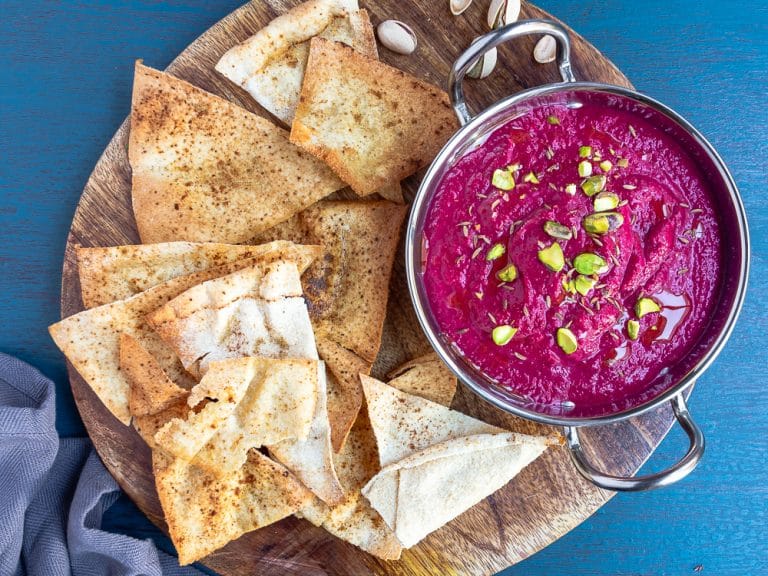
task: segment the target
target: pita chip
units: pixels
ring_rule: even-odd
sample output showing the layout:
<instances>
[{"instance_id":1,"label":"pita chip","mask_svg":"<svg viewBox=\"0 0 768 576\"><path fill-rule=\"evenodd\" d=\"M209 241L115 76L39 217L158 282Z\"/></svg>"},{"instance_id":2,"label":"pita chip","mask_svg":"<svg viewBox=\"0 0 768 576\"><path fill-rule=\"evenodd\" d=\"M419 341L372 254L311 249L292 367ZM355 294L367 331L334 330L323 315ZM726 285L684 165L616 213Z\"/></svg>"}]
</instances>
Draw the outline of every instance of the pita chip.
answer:
<instances>
[{"instance_id":1,"label":"pita chip","mask_svg":"<svg viewBox=\"0 0 768 576\"><path fill-rule=\"evenodd\" d=\"M404 72L356 52L346 45L319 37L311 39L309 56L300 98L290 135L291 141L323 160L359 195L368 195L393 182L402 180L430 162L459 126L444 91Z\"/></svg>"},{"instance_id":2,"label":"pita chip","mask_svg":"<svg viewBox=\"0 0 768 576\"><path fill-rule=\"evenodd\" d=\"M384 467L397 462L410 454L437 443L456 438L479 434L489 434L506 432L501 429L421 397L406 393L365 375L361 375L363 389L372 426L376 439L381 466Z\"/></svg>"},{"instance_id":3,"label":"pita chip","mask_svg":"<svg viewBox=\"0 0 768 576\"><path fill-rule=\"evenodd\" d=\"M195 376L204 374L209 364L218 360L252 356L275 358L317 358L314 336L302 291L299 271L294 262L277 261L264 265L255 265L193 287L178 296L148 316L147 322L176 352L187 370Z\"/></svg>"},{"instance_id":4,"label":"pita chip","mask_svg":"<svg viewBox=\"0 0 768 576\"><path fill-rule=\"evenodd\" d=\"M404 204L405 202L403 195L402 184L398 181L393 182L383 186L376 191L378 195L385 199L397 204Z\"/></svg>"},{"instance_id":5,"label":"pita chip","mask_svg":"<svg viewBox=\"0 0 768 576\"><path fill-rule=\"evenodd\" d=\"M318 36L343 43L364 54L373 58L377 57L376 43L366 10L358 10L357 0L311 0L293 8L274 20L245 41L226 52L216 65L216 70L249 93L258 103L290 127L297 106L309 52L309 41L312 36Z\"/></svg>"},{"instance_id":6,"label":"pita chip","mask_svg":"<svg viewBox=\"0 0 768 576\"><path fill-rule=\"evenodd\" d=\"M175 242L107 247L77 247L76 252L83 303L87 309L127 298L173 278L251 258L259 258L277 250L284 250L292 245L288 242L282 241L254 246L208 243Z\"/></svg>"},{"instance_id":7,"label":"pita chip","mask_svg":"<svg viewBox=\"0 0 768 576\"><path fill-rule=\"evenodd\" d=\"M387 384L404 392L424 398L444 406L450 406L457 387L457 378L439 358L435 353L430 353L405 363L388 374L391 379Z\"/></svg>"},{"instance_id":8,"label":"pita chip","mask_svg":"<svg viewBox=\"0 0 768 576\"><path fill-rule=\"evenodd\" d=\"M158 451L153 452L153 465L157 490L172 540L179 554L179 564L185 565L200 559L246 533L271 524L297 511L311 501L312 495L300 482L283 467L256 451L251 450L245 465L232 474L217 476L181 460L175 460Z\"/></svg>"},{"instance_id":9,"label":"pita chip","mask_svg":"<svg viewBox=\"0 0 768 576\"><path fill-rule=\"evenodd\" d=\"M203 400L210 399L201 409L190 412L186 419L173 419L159 430L155 437L155 443L167 453L182 461L190 462L217 475L232 473L244 464L249 449L290 439L306 439L310 432L319 395L318 376L319 362L306 359L240 358L211 363L208 372L190 394L188 403L191 408L198 406Z\"/></svg>"},{"instance_id":10,"label":"pita chip","mask_svg":"<svg viewBox=\"0 0 768 576\"><path fill-rule=\"evenodd\" d=\"M450 439L427 447L386 466L363 488L362 493L395 533L400 543L407 548L413 546L430 533L439 528L505 485L548 447L547 438L529 436L508 432L493 434L482 434Z\"/></svg>"},{"instance_id":11,"label":"pita chip","mask_svg":"<svg viewBox=\"0 0 768 576\"><path fill-rule=\"evenodd\" d=\"M155 359L171 380L187 390L196 384L183 367L174 351L155 333L146 324L145 317L184 291L207 280L228 274L258 262L263 264L279 260L289 260L297 263L299 269L306 268L319 251L317 247L295 245L291 243L274 243L257 258L232 262L213 268L174 278L129 298L107 304L78 313L50 326L49 331L55 343L114 416L126 425L130 422L129 399L130 387L124 373L119 370L119 336L124 333L136 339Z\"/></svg>"},{"instance_id":12,"label":"pita chip","mask_svg":"<svg viewBox=\"0 0 768 576\"><path fill-rule=\"evenodd\" d=\"M128 153L132 172L132 203L142 243L183 240L187 241L240 243L286 219L343 186L328 167L289 142L287 132L265 119L179 79L136 63Z\"/></svg>"}]
</instances>

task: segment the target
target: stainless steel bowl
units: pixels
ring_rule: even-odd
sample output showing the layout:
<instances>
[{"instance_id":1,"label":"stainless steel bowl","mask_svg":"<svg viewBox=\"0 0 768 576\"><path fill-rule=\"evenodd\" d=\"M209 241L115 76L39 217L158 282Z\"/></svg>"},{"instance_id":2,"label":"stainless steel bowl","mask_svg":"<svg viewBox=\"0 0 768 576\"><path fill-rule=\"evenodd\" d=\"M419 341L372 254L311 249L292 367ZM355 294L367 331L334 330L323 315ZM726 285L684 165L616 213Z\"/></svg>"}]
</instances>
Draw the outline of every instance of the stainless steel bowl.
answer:
<instances>
[{"instance_id":1,"label":"stainless steel bowl","mask_svg":"<svg viewBox=\"0 0 768 576\"><path fill-rule=\"evenodd\" d=\"M566 30L557 23L546 20L528 20L511 24L482 36L455 61L449 81L450 97L461 127L438 154L426 174L416 195L407 228L406 247L406 265L410 294L421 325L435 351L465 385L484 400L505 411L530 420L563 427L567 443L574 464L585 477L604 489L628 491L646 490L670 484L684 477L694 469L703 455L705 443L702 432L692 419L686 405L684 393L712 363L724 346L732 331L742 305L747 285L749 262L749 239L745 212L736 186L725 164L710 143L685 119L661 103L638 92L614 85L577 81L570 65L570 42ZM715 312L705 333L682 360L664 369L646 395L606 413L585 417L569 417L567 413L554 413L531 404L488 378L468 363L443 336L433 316L423 283L423 231L431 201L447 171L469 151L481 144L495 129L542 103L574 98L574 95L631 100L635 105L655 114L664 122L666 131L674 136L695 159L716 193L714 198L721 220L721 230L729 234L720 240L724 253L720 293ZM678 421L690 439L689 451L675 464L662 472L642 477L627 478L609 475L594 468L583 453L579 436L579 428L618 422L653 409L665 402L670 402ZM475 116L471 114L464 98L462 83L465 74L484 53L504 42L527 34L549 34L557 40L557 62L563 82L529 89L501 100Z\"/></svg>"}]
</instances>

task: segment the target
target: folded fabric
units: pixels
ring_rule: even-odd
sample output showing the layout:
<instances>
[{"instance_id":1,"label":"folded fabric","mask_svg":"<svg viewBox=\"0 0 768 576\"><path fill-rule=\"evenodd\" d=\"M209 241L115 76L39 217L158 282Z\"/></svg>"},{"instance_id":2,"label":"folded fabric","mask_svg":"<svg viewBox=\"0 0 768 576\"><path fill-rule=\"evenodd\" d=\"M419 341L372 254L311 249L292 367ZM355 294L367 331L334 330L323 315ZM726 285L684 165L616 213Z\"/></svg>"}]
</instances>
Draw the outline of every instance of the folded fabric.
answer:
<instances>
[{"instance_id":1,"label":"folded fabric","mask_svg":"<svg viewBox=\"0 0 768 576\"><path fill-rule=\"evenodd\" d=\"M200 575L204 573L191 567L180 568L175 558L157 549L152 541L101 531L103 513L119 498L119 488L102 464L88 439L59 439L55 427L55 389L53 383L29 365L0 352L0 574L18 576L100 575L107 574L123 576Z\"/></svg>"}]
</instances>

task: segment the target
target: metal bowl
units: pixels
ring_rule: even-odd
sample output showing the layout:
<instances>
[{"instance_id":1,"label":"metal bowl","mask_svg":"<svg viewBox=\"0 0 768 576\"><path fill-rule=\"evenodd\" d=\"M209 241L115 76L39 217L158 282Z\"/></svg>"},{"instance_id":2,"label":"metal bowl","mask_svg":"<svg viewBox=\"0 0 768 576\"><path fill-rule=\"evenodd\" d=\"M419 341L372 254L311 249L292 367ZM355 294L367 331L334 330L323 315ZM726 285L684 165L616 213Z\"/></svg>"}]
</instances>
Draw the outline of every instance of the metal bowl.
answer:
<instances>
[{"instance_id":1,"label":"metal bowl","mask_svg":"<svg viewBox=\"0 0 768 576\"><path fill-rule=\"evenodd\" d=\"M566 30L557 23L546 20L527 20L508 25L482 36L455 61L449 81L450 98L462 126L438 154L426 174L416 195L407 228L406 247L406 264L409 289L417 315L428 340L441 358L467 387L484 400L509 413L545 424L562 426L574 464L585 477L600 487L613 490L645 490L670 484L684 477L693 470L703 455L705 443L703 434L691 417L683 395L716 358L731 334L745 296L749 264L749 236L744 208L736 186L725 164L710 143L685 119L658 101L635 91L612 85L577 81L570 66L570 41ZM445 175L460 158L478 146L498 127L544 103L577 102L579 98L603 99L607 105L629 102L679 142L694 159L709 181L721 222L722 268L718 301L708 327L682 360L662 370L641 397L628 398L597 415L573 416L532 404L491 380L467 362L442 334L432 314L423 281L423 232L430 204ZM648 411L669 400L672 405L676 418L689 437L690 445L686 455L667 470L643 477L625 478L601 473L589 463L582 449L578 432L581 427L614 423ZM462 85L465 74L484 53L504 42L527 34L549 34L557 40L557 61L563 82L527 90L505 98L473 117L465 102Z\"/></svg>"}]
</instances>

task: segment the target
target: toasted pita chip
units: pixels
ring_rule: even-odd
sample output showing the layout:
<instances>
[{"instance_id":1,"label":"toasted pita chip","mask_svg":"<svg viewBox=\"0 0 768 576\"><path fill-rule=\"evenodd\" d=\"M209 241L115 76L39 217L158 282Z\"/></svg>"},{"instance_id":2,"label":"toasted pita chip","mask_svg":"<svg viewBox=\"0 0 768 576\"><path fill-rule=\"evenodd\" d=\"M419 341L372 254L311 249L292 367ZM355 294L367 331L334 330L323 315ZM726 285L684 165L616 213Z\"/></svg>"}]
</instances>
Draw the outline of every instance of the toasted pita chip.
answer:
<instances>
[{"instance_id":1,"label":"toasted pita chip","mask_svg":"<svg viewBox=\"0 0 768 576\"><path fill-rule=\"evenodd\" d=\"M317 354L310 320L302 294L300 275L295 263L278 261L263 266L257 265L203 283L184 292L148 316L147 322L177 353L185 368L195 376L203 375L209 364L221 359L254 356L274 358L316 358Z\"/></svg>"},{"instance_id":2,"label":"toasted pita chip","mask_svg":"<svg viewBox=\"0 0 768 576\"><path fill-rule=\"evenodd\" d=\"M159 445L155 442L155 436L160 429L173 419L186 419L191 410L187 403L187 397L180 399L163 410L154 414L139 416L133 416L132 420L132 424L139 435L147 444L153 450L161 449Z\"/></svg>"},{"instance_id":3,"label":"toasted pita chip","mask_svg":"<svg viewBox=\"0 0 768 576\"><path fill-rule=\"evenodd\" d=\"M395 463L410 454L437 443L447 440L477 434L490 434L504 432L504 430L475 419L424 398L406 393L365 375L360 375L369 414L376 439L380 462L382 467Z\"/></svg>"},{"instance_id":4,"label":"toasted pita chip","mask_svg":"<svg viewBox=\"0 0 768 576\"><path fill-rule=\"evenodd\" d=\"M398 181L394 182L383 186L376 191L383 199L388 200L397 204L403 204L405 203L403 195L402 184Z\"/></svg>"},{"instance_id":5,"label":"toasted pita chip","mask_svg":"<svg viewBox=\"0 0 768 576\"><path fill-rule=\"evenodd\" d=\"M247 463L233 474L216 476L180 460L173 460L161 452L155 451L152 456L157 490L172 540L179 554L179 564L184 565L200 559L245 533L273 523L297 511L311 500L312 494L283 467L256 451L249 452Z\"/></svg>"},{"instance_id":6,"label":"toasted pita chip","mask_svg":"<svg viewBox=\"0 0 768 576\"><path fill-rule=\"evenodd\" d=\"M441 405L450 406L457 387L457 378L438 357L434 352L410 361L392 371L389 375L391 379L387 384L404 392L424 398Z\"/></svg>"},{"instance_id":7,"label":"toasted pita chip","mask_svg":"<svg viewBox=\"0 0 768 576\"><path fill-rule=\"evenodd\" d=\"M376 43L366 10L358 10L357 0L311 0L293 8L267 25L245 41L226 52L216 65L216 70L236 84L242 87L262 106L289 126L292 121L298 101L309 51L309 39L315 35L341 42L373 58L377 57Z\"/></svg>"},{"instance_id":8,"label":"toasted pita chip","mask_svg":"<svg viewBox=\"0 0 768 576\"><path fill-rule=\"evenodd\" d=\"M187 373L174 352L145 324L145 316L189 288L200 283L258 263L266 264L276 260L290 260L296 262L299 268L305 267L317 253L317 247L288 244L276 244L258 258L228 263L222 266L175 278L153 287L130 298L87 310L67 318L49 327L49 331L56 344L113 415L126 425L130 422L129 399L129 384L119 368L119 337L122 332L134 338L155 358L160 366L173 382L189 390L195 382Z\"/></svg>"},{"instance_id":9,"label":"toasted pita chip","mask_svg":"<svg viewBox=\"0 0 768 576\"><path fill-rule=\"evenodd\" d=\"M155 435L155 442L167 453L183 461L191 461L197 466L217 475L228 474L240 468L245 461L248 450L290 439L306 439L310 432L319 396L318 372L321 367L317 361L305 359L240 358L211 363L208 371L189 397L188 403L192 408L205 399L212 399L201 410L190 413L185 420L173 419Z\"/></svg>"},{"instance_id":10,"label":"toasted pita chip","mask_svg":"<svg viewBox=\"0 0 768 576\"><path fill-rule=\"evenodd\" d=\"M413 546L430 533L439 528L505 485L548 447L547 439L508 432L495 434L481 434L448 440L429 446L385 467L363 488L362 493L395 533L401 544L407 548Z\"/></svg>"},{"instance_id":11,"label":"toasted pita chip","mask_svg":"<svg viewBox=\"0 0 768 576\"><path fill-rule=\"evenodd\" d=\"M189 241L242 243L258 233L284 220L341 187L341 183L327 167L289 142L287 133L270 122L220 98L164 73L148 68L136 62L129 143L129 159L132 169L132 202L140 237L144 243L184 240Z\"/></svg>"},{"instance_id":12,"label":"toasted pita chip","mask_svg":"<svg viewBox=\"0 0 768 576\"><path fill-rule=\"evenodd\" d=\"M77 247L76 251L81 289L84 306L90 308L127 298L173 278L216 267L239 260L258 258L275 250L289 248L292 244L282 241L254 246L208 243L175 242L107 247Z\"/></svg>"},{"instance_id":13,"label":"toasted pita chip","mask_svg":"<svg viewBox=\"0 0 768 576\"><path fill-rule=\"evenodd\" d=\"M300 98L290 136L292 141L328 163L338 176L360 195L368 195L386 185L403 179L430 162L459 126L446 94L441 90L402 71L360 54L344 44L316 37L311 40L310 52Z\"/></svg>"}]
</instances>

